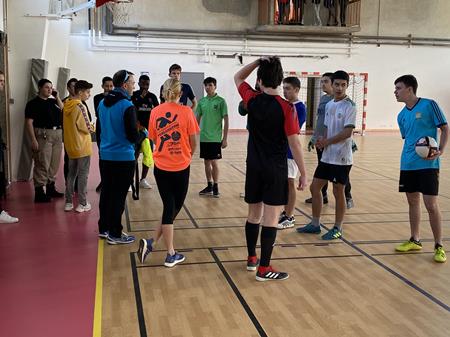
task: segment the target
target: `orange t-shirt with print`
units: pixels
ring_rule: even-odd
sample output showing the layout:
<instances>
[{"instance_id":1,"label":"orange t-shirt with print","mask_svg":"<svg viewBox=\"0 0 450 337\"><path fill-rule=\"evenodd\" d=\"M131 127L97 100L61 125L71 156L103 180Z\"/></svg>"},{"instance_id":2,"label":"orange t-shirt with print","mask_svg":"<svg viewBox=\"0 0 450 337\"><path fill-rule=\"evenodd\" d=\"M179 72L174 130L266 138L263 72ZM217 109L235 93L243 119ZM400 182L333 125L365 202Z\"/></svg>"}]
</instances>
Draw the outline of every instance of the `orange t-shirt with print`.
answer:
<instances>
[{"instance_id":1,"label":"orange t-shirt with print","mask_svg":"<svg viewBox=\"0 0 450 337\"><path fill-rule=\"evenodd\" d=\"M148 130L149 132L149 137L155 144L155 148L153 154L155 166L162 170L171 171L180 171L185 169L191 164L191 148L189 140L190 136L199 133L199 128L194 113L190 107L170 102L166 102L152 109Z\"/></svg>"}]
</instances>

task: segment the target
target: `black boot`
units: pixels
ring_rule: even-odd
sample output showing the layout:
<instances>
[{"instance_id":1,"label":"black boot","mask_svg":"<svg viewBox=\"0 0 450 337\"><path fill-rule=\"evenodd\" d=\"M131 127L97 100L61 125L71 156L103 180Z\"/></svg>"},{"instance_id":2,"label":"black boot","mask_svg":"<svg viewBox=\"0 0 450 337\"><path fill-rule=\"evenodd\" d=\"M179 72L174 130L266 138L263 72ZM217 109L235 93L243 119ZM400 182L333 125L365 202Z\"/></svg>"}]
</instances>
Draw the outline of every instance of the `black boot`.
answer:
<instances>
[{"instance_id":1,"label":"black boot","mask_svg":"<svg viewBox=\"0 0 450 337\"><path fill-rule=\"evenodd\" d=\"M64 197L64 193L58 192L55 187L55 184L56 183L52 182L46 185L46 195L50 198L60 198Z\"/></svg>"},{"instance_id":2,"label":"black boot","mask_svg":"<svg viewBox=\"0 0 450 337\"><path fill-rule=\"evenodd\" d=\"M51 199L44 191L43 186L38 186L40 187L35 187L35 197L34 202L37 203L46 203L51 201Z\"/></svg>"}]
</instances>

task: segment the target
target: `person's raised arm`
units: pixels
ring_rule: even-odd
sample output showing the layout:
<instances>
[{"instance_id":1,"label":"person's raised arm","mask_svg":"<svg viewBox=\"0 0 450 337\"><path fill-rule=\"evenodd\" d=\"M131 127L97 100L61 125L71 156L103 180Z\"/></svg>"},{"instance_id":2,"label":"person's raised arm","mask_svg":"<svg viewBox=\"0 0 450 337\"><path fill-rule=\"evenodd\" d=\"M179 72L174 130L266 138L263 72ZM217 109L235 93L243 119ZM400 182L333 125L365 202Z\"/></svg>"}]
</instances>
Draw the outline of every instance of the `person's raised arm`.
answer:
<instances>
[{"instance_id":1,"label":"person's raised arm","mask_svg":"<svg viewBox=\"0 0 450 337\"><path fill-rule=\"evenodd\" d=\"M237 88L241 87L240 86L248 77L259 65L260 63L260 59L258 59L241 68L234 76L234 81Z\"/></svg>"}]
</instances>

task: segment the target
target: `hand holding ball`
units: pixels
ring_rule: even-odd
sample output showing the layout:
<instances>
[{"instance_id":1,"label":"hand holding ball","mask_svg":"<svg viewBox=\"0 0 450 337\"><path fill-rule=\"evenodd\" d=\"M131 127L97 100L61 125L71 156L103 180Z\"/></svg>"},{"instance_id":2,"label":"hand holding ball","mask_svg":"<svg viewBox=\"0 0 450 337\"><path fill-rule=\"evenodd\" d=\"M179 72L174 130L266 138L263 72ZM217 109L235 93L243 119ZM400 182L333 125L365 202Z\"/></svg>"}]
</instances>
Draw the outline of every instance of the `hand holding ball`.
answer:
<instances>
[{"instance_id":1,"label":"hand holding ball","mask_svg":"<svg viewBox=\"0 0 450 337\"><path fill-rule=\"evenodd\" d=\"M421 138L416 142L415 149L416 152L421 158L426 159L435 159L439 154L439 150L438 145L435 139L431 137L427 136Z\"/></svg>"}]
</instances>

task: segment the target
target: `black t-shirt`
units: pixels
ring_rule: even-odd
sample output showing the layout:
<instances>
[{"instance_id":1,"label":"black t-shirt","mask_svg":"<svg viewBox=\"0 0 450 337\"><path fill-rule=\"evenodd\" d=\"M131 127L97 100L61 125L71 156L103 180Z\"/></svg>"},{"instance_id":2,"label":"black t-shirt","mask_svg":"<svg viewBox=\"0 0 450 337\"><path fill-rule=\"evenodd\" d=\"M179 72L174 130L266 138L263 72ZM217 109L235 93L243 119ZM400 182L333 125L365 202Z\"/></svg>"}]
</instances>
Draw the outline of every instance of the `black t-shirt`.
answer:
<instances>
[{"instance_id":1,"label":"black t-shirt","mask_svg":"<svg viewBox=\"0 0 450 337\"><path fill-rule=\"evenodd\" d=\"M45 128L50 129L56 127L61 129L62 123L62 111L59 107L55 98L43 99L37 96L28 102L25 109L25 118L32 119L33 121L33 126L36 128Z\"/></svg>"},{"instance_id":2,"label":"black t-shirt","mask_svg":"<svg viewBox=\"0 0 450 337\"><path fill-rule=\"evenodd\" d=\"M100 93L96 95L95 95L93 99L94 103L95 114L97 118L99 117L98 114L98 107L100 103L106 96L104 93Z\"/></svg>"},{"instance_id":3,"label":"black t-shirt","mask_svg":"<svg viewBox=\"0 0 450 337\"><path fill-rule=\"evenodd\" d=\"M148 128L151 111L154 107L159 105L157 97L152 92L148 92L143 98L141 94L141 90L138 90L133 93L132 101L136 108L137 114L137 118L140 123L143 127Z\"/></svg>"},{"instance_id":4,"label":"black t-shirt","mask_svg":"<svg viewBox=\"0 0 450 337\"><path fill-rule=\"evenodd\" d=\"M265 94L254 90L245 81L238 89L248 113L248 126L249 134L247 156L247 167L254 169L270 169L270 171L275 171L287 166L288 136L300 133L300 131L297 114L291 104L279 96Z\"/></svg>"},{"instance_id":5,"label":"black t-shirt","mask_svg":"<svg viewBox=\"0 0 450 337\"><path fill-rule=\"evenodd\" d=\"M182 88L182 93L180 98L179 103L183 105L187 105L188 101L188 99L192 101L195 97L195 95L190 85L185 83L183 83L181 84ZM164 103L165 101L162 94L163 88L163 86L161 86L160 91L160 99L161 103Z\"/></svg>"}]
</instances>

